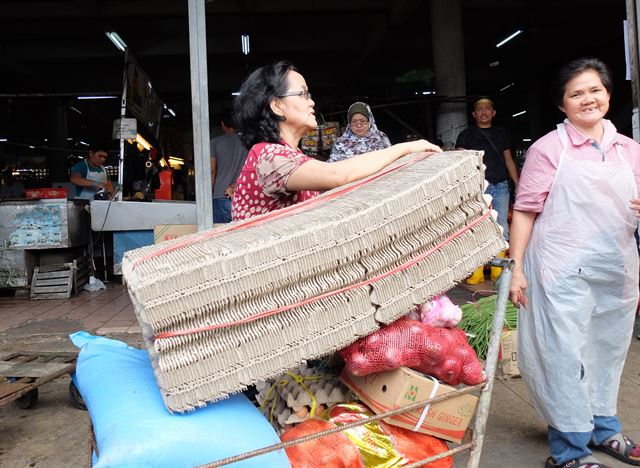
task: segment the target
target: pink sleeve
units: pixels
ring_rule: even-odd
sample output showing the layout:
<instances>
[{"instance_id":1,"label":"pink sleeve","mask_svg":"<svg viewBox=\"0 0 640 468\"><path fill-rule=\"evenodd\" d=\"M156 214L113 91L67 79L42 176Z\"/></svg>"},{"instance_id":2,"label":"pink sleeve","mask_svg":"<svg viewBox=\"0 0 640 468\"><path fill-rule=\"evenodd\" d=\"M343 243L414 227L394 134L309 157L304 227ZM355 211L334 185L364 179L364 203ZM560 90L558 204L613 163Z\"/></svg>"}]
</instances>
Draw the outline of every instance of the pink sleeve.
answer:
<instances>
[{"instance_id":1,"label":"pink sleeve","mask_svg":"<svg viewBox=\"0 0 640 468\"><path fill-rule=\"evenodd\" d=\"M514 206L515 210L539 213L543 211L544 204L552 184L558 165L561 149L552 147L556 145L538 145L534 144L528 151L519 181L517 194Z\"/></svg>"},{"instance_id":2,"label":"pink sleeve","mask_svg":"<svg viewBox=\"0 0 640 468\"><path fill-rule=\"evenodd\" d=\"M636 182L637 189L640 196L640 145L633 140L625 136L619 136L619 140L623 143L623 154L628 163L631 167L633 171Z\"/></svg>"},{"instance_id":3,"label":"pink sleeve","mask_svg":"<svg viewBox=\"0 0 640 468\"><path fill-rule=\"evenodd\" d=\"M264 193L270 196L289 193L286 189L286 183L293 172L303 164L312 159L300 152L291 149L283 145L277 145L274 144L266 146L264 151L259 155L256 167L258 182L263 188Z\"/></svg>"}]
</instances>

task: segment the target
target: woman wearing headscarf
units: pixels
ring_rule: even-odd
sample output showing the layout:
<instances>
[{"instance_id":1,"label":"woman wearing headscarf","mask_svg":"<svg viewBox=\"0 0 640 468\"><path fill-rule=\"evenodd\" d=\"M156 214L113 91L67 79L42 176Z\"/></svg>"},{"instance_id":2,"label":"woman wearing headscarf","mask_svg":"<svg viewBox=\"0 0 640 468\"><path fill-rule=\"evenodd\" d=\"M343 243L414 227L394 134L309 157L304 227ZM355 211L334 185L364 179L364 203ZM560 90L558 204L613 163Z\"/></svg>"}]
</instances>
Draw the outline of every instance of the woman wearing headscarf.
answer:
<instances>
[{"instance_id":1,"label":"woman wearing headscarf","mask_svg":"<svg viewBox=\"0 0 640 468\"><path fill-rule=\"evenodd\" d=\"M349 107L347 115L348 127L343 135L338 139L333 147L329 158L327 162L335 162L350 158L357 155L386 148L391 146L390 141L386 134L378 129L373 115L369 106L363 102L355 102Z\"/></svg>"}]
</instances>

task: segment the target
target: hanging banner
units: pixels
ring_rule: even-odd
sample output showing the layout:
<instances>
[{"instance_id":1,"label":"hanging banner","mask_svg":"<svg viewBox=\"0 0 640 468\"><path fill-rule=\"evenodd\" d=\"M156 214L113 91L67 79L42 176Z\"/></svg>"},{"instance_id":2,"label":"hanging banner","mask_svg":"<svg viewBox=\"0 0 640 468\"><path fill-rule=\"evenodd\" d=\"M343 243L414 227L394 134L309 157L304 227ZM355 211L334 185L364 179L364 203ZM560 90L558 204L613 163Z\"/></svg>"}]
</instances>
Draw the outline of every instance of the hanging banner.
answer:
<instances>
[{"instance_id":1,"label":"hanging banner","mask_svg":"<svg viewBox=\"0 0 640 468\"><path fill-rule=\"evenodd\" d=\"M126 84L126 106L128 111L140 120L142 126L148 130L157 139L161 117L162 109L162 102L155 91L149 78L142 69L128 49L125 56Z\"/></svg>"}]
</instances>

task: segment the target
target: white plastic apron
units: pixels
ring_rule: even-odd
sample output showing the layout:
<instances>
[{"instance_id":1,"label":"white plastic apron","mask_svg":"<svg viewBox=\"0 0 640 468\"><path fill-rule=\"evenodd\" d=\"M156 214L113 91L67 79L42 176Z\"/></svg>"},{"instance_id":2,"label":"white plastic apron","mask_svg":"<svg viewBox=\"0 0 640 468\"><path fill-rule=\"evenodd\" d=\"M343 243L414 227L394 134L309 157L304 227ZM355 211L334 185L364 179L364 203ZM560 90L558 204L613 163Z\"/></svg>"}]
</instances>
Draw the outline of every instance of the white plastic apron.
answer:
<instances>
[{"instance_id":1,"label":"white plastic apron","mask_svg":"<svg viewBox=\"0 0 640 468\"><path fill-rule=\"evenodd\" d=\"M85 164L87 167L87 174L85 178L98 184L105 184L107 181L107 174L103 167L103 170L100 172L94 172L90 171L89 165L85 159ZM93 200L94 196L97 191L94 187L82 187L82 189L76 198L83 199Z\"/></svg>"},{"instance_id":2,"label":"white plastic apron","mask_svg":"<svg viewBox=\"0 0 640 468\"><path fill-rule=\"evenodd\" d=\"M527 295L529 310L520 309L518 326L519 340L519 367L527 385L534 407L546 423L563 432L587 432L593 430L593 416L615 416L620 376L631 338L638 295L638 256L634 233L638 221L629 206L629 200L638 196L632 168L623 159L616 143L620 162L598 161L577 161L566 155L568 140L564 125L560 124L557 131L563 146L557 171L542 212L535 221L524 259L524 270L528 283ZM607 142L603 142L602 148L607 148Z\"/></svg>"}]
</instances>

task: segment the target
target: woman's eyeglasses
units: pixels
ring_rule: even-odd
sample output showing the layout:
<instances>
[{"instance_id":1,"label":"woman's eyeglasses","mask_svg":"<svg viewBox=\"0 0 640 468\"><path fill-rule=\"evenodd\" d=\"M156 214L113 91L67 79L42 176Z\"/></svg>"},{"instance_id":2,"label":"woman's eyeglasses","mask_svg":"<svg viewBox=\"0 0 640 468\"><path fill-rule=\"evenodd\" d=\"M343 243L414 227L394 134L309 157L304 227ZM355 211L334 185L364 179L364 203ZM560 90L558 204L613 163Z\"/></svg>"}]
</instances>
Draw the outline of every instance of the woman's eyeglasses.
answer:
<instances>
[{"instance_id":1,"label":"woman's eyeglasses","mask_svg":"<svg viewBox=\"0 0 640 468\"><path fill-rule=\"evenodd\" d=\"M312 96L309 90L301 90L303 91L295 92L288 92L282 95L279 95L278 98L281 98L293 96L299 96L303 97L307 100L312 99Z\"/></svg>"},{"instance_id":2,"label":"woman's eyeglasses","mask_svg":"<svg viewBox=\"0 0 640 468\"><path fill-rule=\"evenodd\" d=\"M351 121L351 125L355 127L360 126L364 126L368 125L369 121L365 119L361 120L355 120Z\"/></svg>"}]
</instances>

